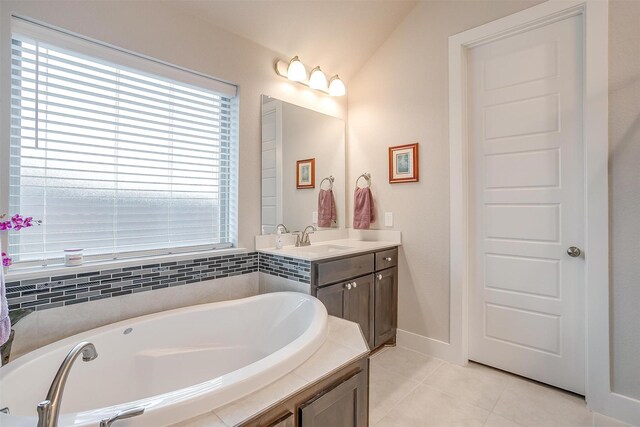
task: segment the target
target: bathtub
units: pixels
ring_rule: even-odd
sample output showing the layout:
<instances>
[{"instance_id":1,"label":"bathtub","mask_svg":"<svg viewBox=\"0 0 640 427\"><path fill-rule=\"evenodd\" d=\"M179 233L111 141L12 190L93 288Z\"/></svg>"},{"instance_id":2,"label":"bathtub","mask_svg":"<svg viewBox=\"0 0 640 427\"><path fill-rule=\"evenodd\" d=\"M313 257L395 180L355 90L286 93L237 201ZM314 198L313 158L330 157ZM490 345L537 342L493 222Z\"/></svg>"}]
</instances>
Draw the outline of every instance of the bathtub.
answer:
<instances>
[{"instance_id":1,"label":"bathtub","mask_svg":"<svg viewBox=\"0 0 640 427\"><path fill-rule=\"evenodd\" d=\"M312 296L290 292L267 294L236 300L194 306L131 319L79 334L36 350L0 368L0 408L9 407L10 415L0 414L0 427L36 426L36 405L46 397L51 382L64 357L73 346L82 341L93 342L98 352L98 358L89 363L78 358L72 368L63 394L59 426L96 426L101 419L110 417L121 410L144 406L144 415L116 422L113 426L164 426L194 417L242 397L280 378L308 359L323 343L327 334L327 313L323 304Z\"/></svg>"}]
</instances>

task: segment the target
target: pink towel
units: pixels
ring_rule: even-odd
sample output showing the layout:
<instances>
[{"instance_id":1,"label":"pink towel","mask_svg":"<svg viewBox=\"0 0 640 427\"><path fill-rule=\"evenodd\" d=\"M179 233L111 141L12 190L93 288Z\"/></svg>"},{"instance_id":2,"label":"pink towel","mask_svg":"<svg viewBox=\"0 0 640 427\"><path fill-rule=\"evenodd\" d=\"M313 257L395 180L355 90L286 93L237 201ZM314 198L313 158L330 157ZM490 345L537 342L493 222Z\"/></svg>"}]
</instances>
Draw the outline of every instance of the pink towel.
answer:
<instances>
[{"instance_id":1,"label":"pink towel","mask_svg":"<svg viewBox=\"0 0 640 427\"><path fill-rule=\"evenodd\" d=\"M318 202L318 227L331 227L337 220L336 206L333 193L331 189L328 190L320 189L319 193Z\"/></svg>"},{"instance_id":2,"label":"pink towel","mask_svg":"<svg viewBox=\"0 0 640 427\"><path fill-rule=\"evenodd\" d=\"M6 297L5 290L4 273L3 268L0 264L0 345L2 345L8 341L10 336L11 330L11 325L9 317L8 309L8 305Z\"/></svg>"},{"instance_id":3,"label":"pink towel","mask_svg":"<svg viewBox=\"0 0 640 427\"><path fill-rule=\"evenodd\" d=\"M371 223L375 222L375 214L372 194L369 188L362 188L358 187L355 189L354 200L354 214L353 225L354 229L369 229Z\"/></svg>"}]
</instances>

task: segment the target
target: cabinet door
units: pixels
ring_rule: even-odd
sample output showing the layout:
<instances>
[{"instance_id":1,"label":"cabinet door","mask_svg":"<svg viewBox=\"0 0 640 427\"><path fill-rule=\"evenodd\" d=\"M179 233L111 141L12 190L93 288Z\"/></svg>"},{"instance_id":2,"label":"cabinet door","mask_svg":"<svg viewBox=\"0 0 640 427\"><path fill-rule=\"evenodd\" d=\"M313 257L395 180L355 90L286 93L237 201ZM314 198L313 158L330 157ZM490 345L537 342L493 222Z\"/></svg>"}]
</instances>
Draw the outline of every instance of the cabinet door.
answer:
<instances>
[{"instance_id":1,"label":"cabinet door","mask_svg":"<svg viewBox=\"0 0 640 427\"><path fill-rule=\"evenodd\" d=\"M368 407L367 403L368 395L366 373L361 371L334 388L304 404L299 407L300 427L366 427L368 423Z\"/></svg>"},{"instance_id":2,"label":"cabinet door","mask_svg":"<svg viewBox=\"0 0 640 427\"><path fill-rule=\"evenodd\" d=\"M374 345L376 348L394 337L396 333L397 323L397 296L398 290L397 271L397 267L395 267L375 273L374 312L375 312L374 321Z\"/></svg>"},{"instance_id":3,"label":"cabinet door","mask_svg":"<svg viewBox=\"0 0 640 427\"><path fill-rule=\"evenodd\" d=\"M346 289L344 295L344 318L359 324L370 348L373 348L373 326L374 322L373 309L373 275L369 274L346 282Z\"/></svg>"},{"instance_id":4,"label":"cabinet door","mask_svg":"<svg viewBox=\"0 0 640 427\"><path fill-rule=\"evenodd\" d=\"M335 316L340 318L344 318L344 293L346 290L343 283L333 285L317 289L316 297L323 302L329 315Z\"/></svg>"}]
</instances>

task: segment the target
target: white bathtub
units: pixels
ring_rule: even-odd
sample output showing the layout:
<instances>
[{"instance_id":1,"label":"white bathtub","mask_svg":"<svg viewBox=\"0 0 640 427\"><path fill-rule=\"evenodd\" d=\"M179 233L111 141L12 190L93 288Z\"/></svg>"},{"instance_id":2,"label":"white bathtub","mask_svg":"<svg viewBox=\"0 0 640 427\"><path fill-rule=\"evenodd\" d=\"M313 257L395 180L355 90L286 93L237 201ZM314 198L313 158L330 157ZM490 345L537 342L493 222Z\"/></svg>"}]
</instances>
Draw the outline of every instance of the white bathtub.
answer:
<instances>
[{"instance_id":1,"label":"white bathtub","mask_svg":"<svg viewBox=\"0 0 640 427\"><path fill-rule=\"evenodd\" d=\"M323 304L311 296L298 293L283 292L256 296L243 299L188 307L127 320L79 334L34 351L0 368L0 408L9 407L11 415L0 414L0 427L36 426L36 405L45 398L51 382L64 357L73 346L82 341L91 341L100 355L93 361L84 363L80 356L72 367L62 400L59 426L96 426L101 419L110 417L119 411L133 407L145 406L145 413L140 416L117 422L113 426L163 426L191 418L242 397L276 380L300 365L321 346L327 336L327 313Z\"/></svg>"}]
</instances>

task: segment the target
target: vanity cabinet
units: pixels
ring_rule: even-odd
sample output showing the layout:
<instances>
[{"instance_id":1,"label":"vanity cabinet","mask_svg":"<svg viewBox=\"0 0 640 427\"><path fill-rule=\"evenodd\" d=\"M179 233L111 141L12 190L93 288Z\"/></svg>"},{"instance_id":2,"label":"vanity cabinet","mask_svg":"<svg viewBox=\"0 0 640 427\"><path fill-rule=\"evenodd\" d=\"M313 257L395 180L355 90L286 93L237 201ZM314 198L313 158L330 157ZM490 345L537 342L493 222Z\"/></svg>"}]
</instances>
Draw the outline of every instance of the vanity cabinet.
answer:
<instances>
[{"instance_id":1,"label":"vanity cabinet","mask_svg":"<svg viewBox=\"0 0 640 427\"><path fill-rule=\"evenodd\" d=\"M389 342L395 342L397 323L397 305L398 283L397 273L398 253L397 247L392 249L322 261L311 262L311 293L324 303L330 315L359 323L370 348L375 349Z\"/></svg>"},{"instance_id":2,"label":"vanity cabinet","mask_svg":"<svg viewBox=\"0 0 640 427\"><path fill-rule=\"evenodd\" d=\"M313 398L299 407L300 427L325 427L329 426L352 427L367 427L367 388L366 384L367 380L365 373L361 371L353 375L331 389Z\"/></svg>"},{"instance_id":3,"label":"vanity cabinet","mask_svg":"<svg viewBox=\"0 0 640 427\"><path fill-rule=\"evenodd\" d=\"M326 378L293 395L283 402L271 408L240 424L240 427L368 427L369 377L369 361L367 356L355 361Z\"/></svg>"},{"instance_id":4,"label":"vanity cabinet","mask_svg":"<svg viewBox=\"0 0 640 427\"><path fill-rule=\"evenodd\" d=\"M328 314L358 323L361 327L364 336L370 347L373 341L374 319L374 299L373 276L370 274L335 284L323 287L317 289L316 297L322 301L327 309Z\"/></svg>"},{"instance_id":5,"label":"vanity cabinet","mask_svg":"<svg viewBox=\"0 0 640 427\"><path fill-rule=\"evenodd\" d=\"M397 298L398 290L397 267L393 267L380 271L375 274L374 287L374 316L375 320L374 329L374 347L378 347L391 340L395 341L397 322ZM396 301L390 305L389 301Z\"/></svg>"}]
</instances>

